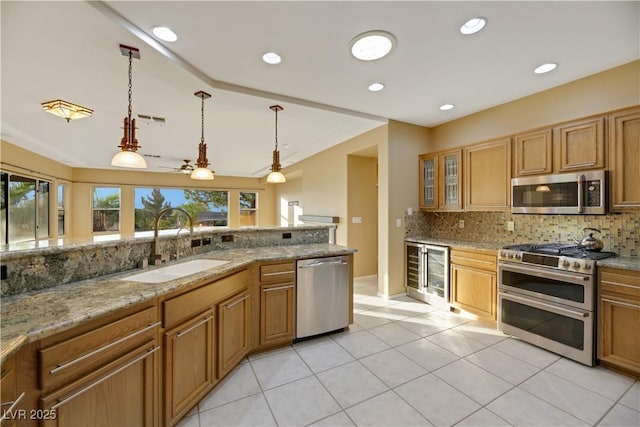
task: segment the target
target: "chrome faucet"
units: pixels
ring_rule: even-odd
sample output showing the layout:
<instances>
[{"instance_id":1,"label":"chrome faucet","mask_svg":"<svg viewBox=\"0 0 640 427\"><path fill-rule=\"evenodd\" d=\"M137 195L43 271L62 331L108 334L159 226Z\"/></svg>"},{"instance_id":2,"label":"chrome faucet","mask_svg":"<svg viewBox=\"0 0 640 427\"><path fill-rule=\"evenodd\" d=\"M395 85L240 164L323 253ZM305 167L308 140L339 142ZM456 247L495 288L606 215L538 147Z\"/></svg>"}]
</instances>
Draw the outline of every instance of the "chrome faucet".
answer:
<instances>
[{"instance_id":1,"label":"chrome faucet","mask_svg":"<svg viewBox=\"0 0 640 427\"><path fill-rule=\"evenodd\" d=\"M159 224L160 220L164 214L175 210L179 211L183 213L188 217L189 221L190 229L189 227L190 233L193 233L193 219L189 213L182 208L177 207L175 208L171 207L167 207L159 211L155 218L154 225L154 246L153 253L151 258L151 262L154 266L162 263L168 261L169 257L168 254L160 252L159 247L159 232L158 234ZM180 230L178 230L179 235Z\"/></svg>"},{"instance_id":2,"label":"chrome faucet","mask_svg":"<svg viewBox=\"0 0 640 427\"><path fill-rule=\"evenodd\" d=\"M178 260L181 254L181 252L184 253L184 247L181 251L181 246L179 236L180 238L180 232L184 230L188 230L184 227L180 227L177 232L176 237L176 243L175 241L176 250L175 259ZM189 231L189 235L191 235L193 231L193 226Z\"/></svg>"}]
</instances>

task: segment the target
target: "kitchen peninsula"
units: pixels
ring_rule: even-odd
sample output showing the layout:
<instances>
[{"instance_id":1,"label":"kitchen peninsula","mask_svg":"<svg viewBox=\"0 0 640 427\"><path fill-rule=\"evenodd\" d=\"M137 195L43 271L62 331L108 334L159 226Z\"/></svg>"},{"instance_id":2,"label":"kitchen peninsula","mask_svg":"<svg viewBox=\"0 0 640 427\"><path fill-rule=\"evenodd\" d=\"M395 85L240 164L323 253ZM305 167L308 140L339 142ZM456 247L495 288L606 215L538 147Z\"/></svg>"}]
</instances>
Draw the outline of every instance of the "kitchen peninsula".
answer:
<instances>
[{"instance_id":1,"label":"kitchen peninsula","mask_svg":"<svg viewBox=\"0 0 640 427\"><path fill-rule=\"evenodd\" d=\"M218 265L181 277L169 277L163 282L150 283L133 280L141 272L160 271L156 267L128 270L45 288L18 293L2 299L1 359L3 367L12 367L16 374L15 394L25 393L19 408L48 410L69 421L90 422L96 415L89 409L78 410L88 400L97 399L103 387L114 387L120 392L113 394L114 408L122 403L119 399L142 399L130 413L124 411L111 421L171 425L177 422L192 406L249 353L292 343L295 336L295 268L296 260L343 255L349 257L349 294L353 295L353 249L328 243L330 227L277 227L195 234L187 239L211 239L211 244L197 247L201 252L168 265L188 264L192 261L218 260ZM118 244L130 248L137 245L150 246L148 239L137 241L94 243L7 252L3 253L3 264L37 260L51 255L73 257L72 251L91 252L97 260L101 250L113 250ZM184 370L197 370L192 383ZM351 296L345 303L352 314L353 301ZM176 236L168 236L164 241L172 242Z\"/></svg>"}]
</instances>

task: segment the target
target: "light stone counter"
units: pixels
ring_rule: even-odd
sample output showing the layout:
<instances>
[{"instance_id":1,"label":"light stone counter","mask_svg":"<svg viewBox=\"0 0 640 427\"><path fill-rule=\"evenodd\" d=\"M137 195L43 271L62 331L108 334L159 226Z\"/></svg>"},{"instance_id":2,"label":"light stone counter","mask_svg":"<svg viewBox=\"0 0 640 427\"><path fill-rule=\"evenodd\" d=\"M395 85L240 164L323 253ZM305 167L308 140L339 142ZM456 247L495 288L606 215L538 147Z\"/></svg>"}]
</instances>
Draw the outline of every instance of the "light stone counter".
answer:
<instances>
[{"instance_id":1,"label":"light stone counter","mask_svg":"<svg viewBox=\"0 0 640 427\"><path fill-rule=\"evenodd\" d=\"M495 250L497 256L497 250L502 246L497 243L490 243L469 241L449 239L442 239L420 236L416 236L414 237L409 237L405 238L405 241L428 244L468 249L491 250Z\"/></svg>"},{"instance_id":2,"label":"light stone counter","mask_svg":"<svg viewBox=\"0 0 640 427\"><path fill-rule=\"evenodd\" d=\"M343 255L355 252L354 249L327 243L297 245L264 247L249 249L236 249L212 251L202 255L181 259L180 262L198 259L226 260L231 262L186 277L156 284L121 280L129 276L158 268L151 267L70 283L52 288L3 298L1 306L0 351L0 362L14 354L23 345L66 330L90 320L133 305L179 290L185 290L202 282L203 279L212 279L247 266L257 261L265 261Z\"/></svg>"},{"instance_id":3,"label":"light stone counter","mask_svg":"<svg viewBox=\"0 0 640 427\"><path fill-rule=\"evenodd\" d=\"M606 267L622 269L634 271L640 272L640 257L613 257L597 261L597 265L602 267Z\"/></svg>"}]
</instances>

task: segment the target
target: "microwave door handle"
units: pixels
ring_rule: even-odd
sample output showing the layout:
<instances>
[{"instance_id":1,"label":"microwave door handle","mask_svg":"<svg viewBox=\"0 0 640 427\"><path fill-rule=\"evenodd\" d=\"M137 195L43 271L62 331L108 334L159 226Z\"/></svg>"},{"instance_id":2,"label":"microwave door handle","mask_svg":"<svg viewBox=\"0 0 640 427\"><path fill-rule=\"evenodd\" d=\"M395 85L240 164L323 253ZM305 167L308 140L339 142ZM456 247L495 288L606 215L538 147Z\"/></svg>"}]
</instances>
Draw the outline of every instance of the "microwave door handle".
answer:
<instances>
[{"instance_id":1,"label":"microwave door handle","mask_svg":"<svg viewBox=\"0 0 640 427\"><path fill-rule=\"evenodd\" d=\"M584 183L585 177L581 173L578 177L577 181L578 189L577 188L578 194L578 213L584 213L584 203L583 199Z\"/></svg>"}]
</instances>

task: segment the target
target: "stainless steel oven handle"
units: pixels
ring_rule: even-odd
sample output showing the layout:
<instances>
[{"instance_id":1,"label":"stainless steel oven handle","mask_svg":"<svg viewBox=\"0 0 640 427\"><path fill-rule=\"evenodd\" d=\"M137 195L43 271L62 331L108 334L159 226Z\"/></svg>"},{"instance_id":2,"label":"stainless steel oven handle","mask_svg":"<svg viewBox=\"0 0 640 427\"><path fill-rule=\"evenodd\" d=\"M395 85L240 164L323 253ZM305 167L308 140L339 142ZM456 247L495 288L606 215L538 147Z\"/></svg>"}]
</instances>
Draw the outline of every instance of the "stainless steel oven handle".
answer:
<instances>
[{"instance_id":1,"label":"stainless steel oven handle","mask_svg":"<svg viewBox=\"0 0 640 427\"><path fill-rule=\"evenodd\" d=\"M556 305L548 304L544 303L540 301L535 301L529 298L524 298L505 291L500 292L502 297L506 296L507 298L520 303L534 307L542 309L547 309L548 311L557 312L563 313L572 318L580 320L584 318L589 317L590 312L575 311L560 307Z\"/></svg>"},{"instance_id":2,"label":"stainless steel oven handle","mask_svg":"<svg viewBox=\"0 0 640 427\"><path fill-rule=\"evenodd\" d=\"M552 278L557 280L579 284L582 282L591 280L592 276L567 271L563 273L553 271L549 269L543 269L533 266L523 266L512 264L507 265L503 263L500 264L500 269L544 278Z\"/></svg>"}]
</instances>

